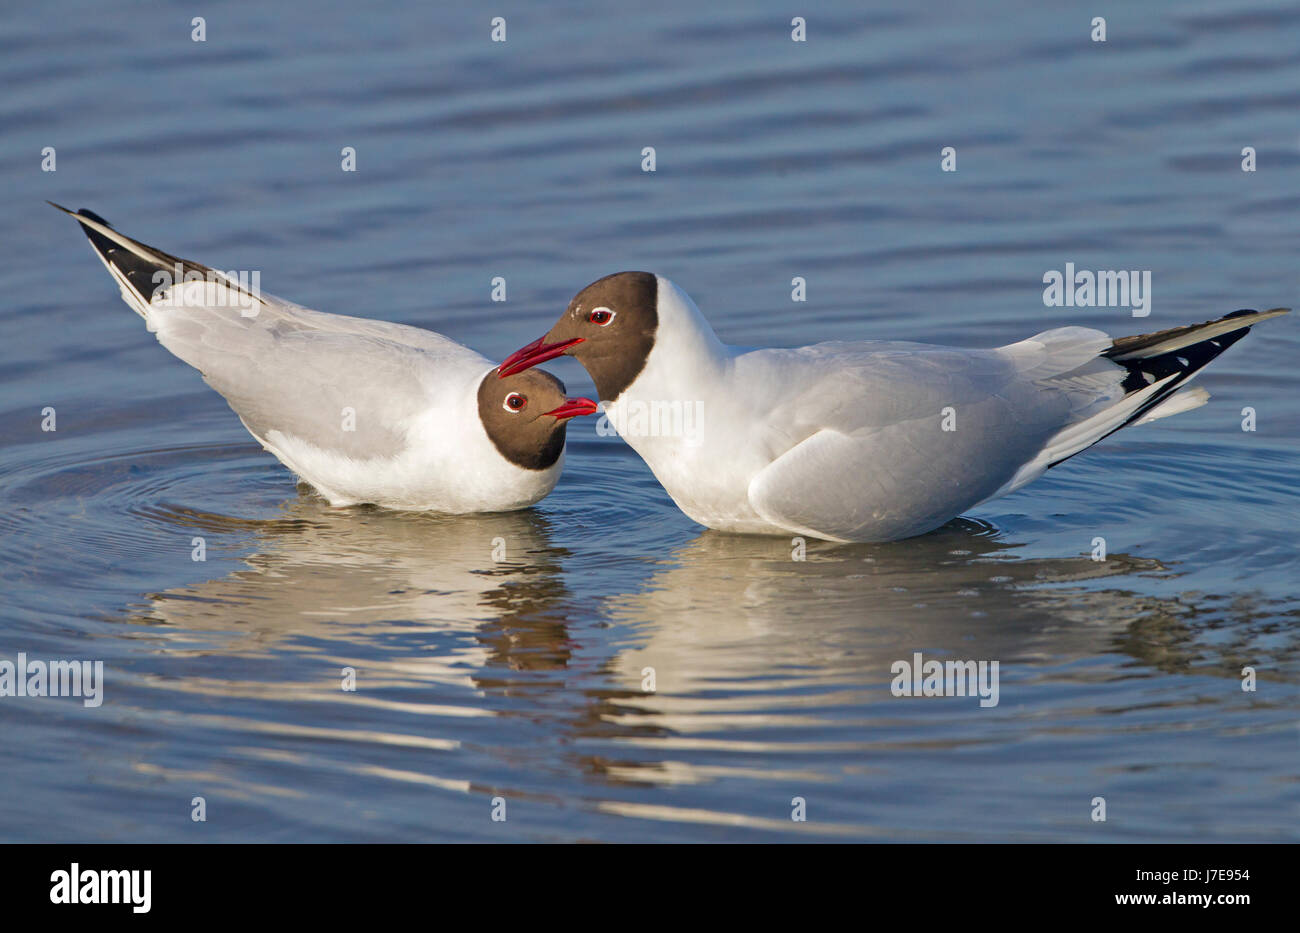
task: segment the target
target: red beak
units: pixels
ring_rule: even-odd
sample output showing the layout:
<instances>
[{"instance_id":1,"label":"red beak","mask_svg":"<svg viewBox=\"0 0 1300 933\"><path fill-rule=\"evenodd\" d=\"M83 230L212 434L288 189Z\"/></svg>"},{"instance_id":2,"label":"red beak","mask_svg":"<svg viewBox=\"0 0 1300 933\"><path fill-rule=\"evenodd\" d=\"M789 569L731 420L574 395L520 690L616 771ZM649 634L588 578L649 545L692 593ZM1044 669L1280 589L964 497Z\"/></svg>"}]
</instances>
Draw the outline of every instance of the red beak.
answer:
<instances>
[{"instance_id":1,"label":"red beak","mask_svg":"<svg viewBox=\"0 0 1300 933\"><path fill-rule=\"evenodd\" d=\"M594 414L598 409L597 403L584 397L577 398L566 398L564 403L557 408L543 414L552 416L559 420L563 420L578 416Z\"/></svg>"},{"instance_id":2,"label":"red beak","mask_svg":"<svg viewBox=\"0 0 1300 933\"><path fill-rule=\"evenodd\" d=\"M568 348L578 343L583 342L584 338L576 338L549 344L545 343L545 337L542 337L513 353L504 360L498 369L498 377L504 377L517 373L564 354Z\"/></svg>"}]
</instances>

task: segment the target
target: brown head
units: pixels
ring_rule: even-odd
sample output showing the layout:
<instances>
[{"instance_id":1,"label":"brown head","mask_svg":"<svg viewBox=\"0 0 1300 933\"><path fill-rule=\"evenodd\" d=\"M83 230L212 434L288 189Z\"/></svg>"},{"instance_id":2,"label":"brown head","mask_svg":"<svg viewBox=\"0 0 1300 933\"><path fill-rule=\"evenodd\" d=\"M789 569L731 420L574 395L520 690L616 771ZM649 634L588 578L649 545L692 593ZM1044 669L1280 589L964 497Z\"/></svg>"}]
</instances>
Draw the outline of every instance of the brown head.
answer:
<instances>
[{"instance_id":1,"label":"brown head","mask_svg":"<svg viewBox=\"0 0 1300 933\"><path fill-rule=\"evenodd\" d=\"M576 295L558 321L545 336L508 357L499 368L503 374L520 373L529 367L561 355L569 355L579 360L590 375L602 400L613 401L633 382L643 369L653 345L659 322L657 277L652 273L629 271L606 276L590 284Z\"/></svg>"},{"instance_id":2,"label":"brown head","mask_svg":"<svg viewBox=\"0 0 1300 933\"><path fill-rule=\"evenodd\" d=\"M586 398L567 398L563 382L543 370L531 369L502 378L495 368L482 379L477 394L479 417L489 438L502 456L519 467L531 470L542 470L554 465L564 448L567 420L575 416L593 414L597 408L596 403Z\"/></svg>"}]
</instances>

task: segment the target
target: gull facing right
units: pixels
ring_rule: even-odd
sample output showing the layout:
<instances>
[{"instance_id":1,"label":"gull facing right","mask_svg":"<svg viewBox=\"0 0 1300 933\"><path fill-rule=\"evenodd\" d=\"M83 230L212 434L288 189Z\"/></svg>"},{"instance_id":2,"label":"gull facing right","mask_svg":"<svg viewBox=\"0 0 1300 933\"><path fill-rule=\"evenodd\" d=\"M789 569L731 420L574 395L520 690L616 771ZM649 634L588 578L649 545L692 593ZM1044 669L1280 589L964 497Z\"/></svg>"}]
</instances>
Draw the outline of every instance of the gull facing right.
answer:
<instances>
[{"instance_id":1,"label":"gull facing right","mask_svg":"<svg viewBox=\"0 0 1300 933\"><path fill-rule=\"evenodd\" d=\"M1287 309L1235 311L1217 320L1115 339L1096 329L1074 326L1052 329L1001 348L970 349L891 341L830 342L795 348L741 348L723 345L689 296L668 279L647 272L621 272L598 280L579 292L549 333L508 357L498 369L502 378L561 355L574 356L590 374L608 415L683 512L701 525L728 532L807 536L837 542L879 542L911 537L935 529L973 506L1016 490L1119 429L1198 408L1210 398L1202 388L1184 388L1189 379L1261 321L1287 313ZM659 418L689 408L703 417L691 430L665 429Z\"/></svg>"}]
</instances>

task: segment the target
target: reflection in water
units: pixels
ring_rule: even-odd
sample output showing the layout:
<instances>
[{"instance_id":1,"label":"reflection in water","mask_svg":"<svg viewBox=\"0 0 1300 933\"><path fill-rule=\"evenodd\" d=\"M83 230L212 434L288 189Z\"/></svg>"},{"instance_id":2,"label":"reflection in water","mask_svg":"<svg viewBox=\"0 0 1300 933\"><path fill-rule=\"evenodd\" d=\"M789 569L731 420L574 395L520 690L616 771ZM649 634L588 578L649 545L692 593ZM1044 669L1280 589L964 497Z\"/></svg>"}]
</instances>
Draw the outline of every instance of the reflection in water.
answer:
<instances>
[{"instance_id":1,"label":"reflection in water","mask_svg":"<svg viewBox=\"0 0 1300 933\"><path fill-rule=\"evenodd\" d=\"M674 693L742 679L801 675L815 670L830 679L888 680L889 663L916 650L956 657L1019 660L1050 656L1070 658L1103 650L1104 638L1131 620L1135 601L1123 591L1062 592L1049 586L1165 569L1156 561L1114 553L1101 563L1086 557L1024 560L989 525L960 519L925 537L882 545L839 546L808 542L805 561L792 560L793 546L785 541L705 532L673 556L674 560L638 593L616 601L612 614L629 622L649 620L646 646L623 658L633 668L655 666L661 684Z\"/></svg>"},{"instance_id":2,"label":"reflection in water","mask_svg":"<svg viewBox=\"0 0 1300 933\"><path fill-rule=\"evenodd\" d=\"M1075 657L1096 653L1141 610L1141 600L1118 590L1066 590L1053 586L1166 569L1158 561L1113 554L1100 563L1087 557L1024 560L987 524L960 519L933 534L906 542L845 547L809 541L804 559L792 559L792 547L780 539L702 532L629 592L608 594L599 605L582 608L631 627L639 643L621 652L612 668L639 684L641 666L655 666L661 691L679 692L707 682L771 676L786 668L854 678L887 670L889 661L914 648L965 656L1028 660L1037 657ZM184 630L240 633L223 651L273 650L317 637L330 642L424 629L473 633L479 650L474 659L458 657L460 672L472 667L479 687L509 686L511 671L564 670L576 661L565 621L575 609L561 574L570 551L550 545L547 518L534 510L483 516L414 515L373 509L331 509L311 495L288 502L281 518L254 522L177 508L155 510L154 517L203 533L253 530L256 551L230 576L157 594L136 621L158 623Z\"/></svg>"},{"instance_id":3,"label":"reflection in water","mask_svg":"<svg viewBox=\"0 0 1300 933\"><path fill-rule=\"evenodd\" d=\"M135 619L192 631L240 632L239 641L223 644L222 651L284 650L313 639L336 644L353 639L381 644L387 636L410 647L417 631L481 633L469 652L460 641L455 656L441 658L424 650L406 658L394 650L368 660L370 683L399 684L406 675L469 683L469 672L499 664L509 667L545 666L563 650L563 631L556 608L568 597L559 573L568 551L549 544L547 518L533 510L486 515L456 516L392 512L371 508L332 509L310 493L285 504L281 518L251 521L177 508L155 510L154 516L202 534L252 530L257 551L245 559L246 567L224 578L153 595L148 613Z\"/></svg>"},{"instance_id":4,"label":"reflection in water","mask_svg":"<svg viewBox=\"0 0 1300 933\"><path fill-rule=\"evenodd\" d=\"M579 607L563 574L591 561L552 544L548 518L536 511L459 518L334 508L302 495L273 520L254 523L181 509L159 509L153 517L207 534L251 529L257 550L230 576L155 595L137 620L174 633L165 652L275 659L273 669L242 682L191 675L152 686L218 697L291 698L319 703L304 723L301 707L257 711L255 721L221 721L241 749L248 732L283 741L342 741L353 773L490 795L537 793L520 737L538 729L545 742L561 741L544 766L607 788L587 804L597 811L672 821L735 822L736 813L679 810L618 796L634 789L735 779L769 782L814 774L786 757L823 753L852 761L920 741L942 748L989 740L974 732L893 730L903 707L890 701L890 664L919 650L927 657L1000 661L1004 684L1047 676L1057 683L1114 677L1114 668L1069 670L1072 663L1120 653L1162 669L1198 661L1200 671L1234 676L1240 661L1232 651L1207 660L1189 620L1214 607L1132 593L1103 582L1168 573L1159 561L1113 553L1100 562L1087 557L1025 559L988 524L961 519L922 539L845 547L809 541L802 561L785 540L704 532L653 566L641 582ZM444 760L384 762L377 748L463 748L467 742L507 769L507 783L448 777ZM335 727L366 706L379 707L364 734ZM358 692L340 691L337 672L347 665L358 670ZM221 645L194 649L195 632L218 635ZM397 725L383 714L394 709L422 713ZM501 723L506 735L485 726L483 716ZM587 637L612 623L615 635ZM641 688L653 668L654 693Z\"/></svg>"},{"instance_id":5,"label":"reflection in water","mask_svg":"<svg viewBox=\"0 0 1300 933\"><path fill-rule=\"evenodd\" d=\"M77 735L95 751L96 780L126 789L145 781L163 808L202 792L223 808L248 807L226 827L227 839L256 837L269 817L295 838L395 838L485 838L481 813L500 794L549 825L539 838L570 838L573 807L596 838L632 838L625 824L662 827L667 838L688 824L722 832L899 838L897 815L930 812L944 772L917 782L916 769L939 757L981 754L1000 761L1027 740L1050 743L1054 734L1118 736L1149 708L1165 708L1179 726L1223 700L1149 694L1153 672L1212 675L1232 688L1244 663L1258 664L1261 682L1296 680L1295 610L1266 599L1191 592L1164 561L1121 553L1054 557L1036 536L964 519L909 542L845 546L809 541L800 561L790 540L658 527L640 548L582 531L589 512L559 497L542 510L456 517L331 508L309 492L283 502L279 476L245 447L133 454L90 467L59 469L97 506L93 516L54 524L48 534L111 536L122 567L173 554L154 579L174 579L221 563L226 573L147 595L98 641L112 675L105 715L123 728L157 738L118 746L119 731L89 719ZM1000 661L1002 704L988 712L960 699L898 701L889 694L890 665L919 651L927 658ZM607 501L639 536L660 504L658 487L619 482L632 469L621 446L572 481L588 500ZM833 822L794 826L771 809L790 785L843 797ZM893 816L853 803L862 787L889 787ZM63 485L24 488L22 503L69 501ZM213 501L214 462L229 494L213 512L175 504ZM209 565L174 556L196 536L207 540ZM8 731L30 728L25 710L9 707ZM11 510L18 530L35 531L31 513ZM1160 679L1161 690L1188 689L1182 677ZM342 689L345 668L356 670L356 692ZM1113 710L1134 711L1118 725ZM654 690L641 689L653 668Z\"/></svg>"}]
</instances>

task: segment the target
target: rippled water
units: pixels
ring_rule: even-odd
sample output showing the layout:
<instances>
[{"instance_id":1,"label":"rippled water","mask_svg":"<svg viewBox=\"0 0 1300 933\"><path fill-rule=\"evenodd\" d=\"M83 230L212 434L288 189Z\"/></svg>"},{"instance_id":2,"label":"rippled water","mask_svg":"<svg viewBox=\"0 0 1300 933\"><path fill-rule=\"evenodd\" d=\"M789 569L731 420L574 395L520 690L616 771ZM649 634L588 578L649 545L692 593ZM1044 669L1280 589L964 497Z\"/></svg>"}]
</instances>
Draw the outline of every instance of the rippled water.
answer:
<instances>
[{"instance_id":1,"label":"rippled water","mask_svg":"<svg viewBox=\"0 0 1300 933\"><path fill-rule=\"evenodd\" d=\"M610 270L647 267L673 277L733 344L784 344L873 336L991 346L1066 322L1136 333L1242 308L1297 304L1300 245L1300 8L1253 2L1125 7L1110 17L1106 44L1089 42L1091 12L1010 1L931 13L910 5L817 4L804 43L791 43L783 4L667 2L612 12L570 3L508 9L508 42L493 45L482 8L343 4L306 13L211 5L205 43L190 42L190 5L159 5L112 17L88 2L8 10L0 27L0 173L10 205L0 311L0 657L103 659L106 701L0 698L0 838L7 840L1296 840L1300 807L1300 614L1295 536L1300 419L1295 320L1271 321L1208 369L1209 407L1116 436L1031 486L920 539L870 547L809 543L806 562L792 561L789 541L704 532L680 514L625 444L575 424L564 482L529 512L465 518L330 509L257 447L217 396L142 330L74 226L41 199L93 208L144 242L224 268L261 269L263 288L308 306L429 326L498 358L545 330L574 290ZM1041 275L1070 261L1080 268L1153 270L1153 313L1043 307ZM890 665L915 653L1001 662L1000 703L892 697ZM568 359L552 366L574 392L593 390ZM509 302L487 301L494 275L507 277ZM958 172L939 172L941 147L957 148ZM789 302L794 275L808 279L808 302ZM340 172L341 147L356 147L358 172ZM1259 171L1241 172L1241 147L1256 147ZM656 147L658 172L640 172L642 147ZM207 823L190 820L193 797L207 799ZM57 172L39 171L45 146L57 149ZM1258 670L1258 691L1240 689L1245 665ZM792 798L805 798L808 821L791 821ZM40 430L44 407L56 408L57 432ZM339 689L344 667L356 669L357 692ZM1090 819L1096 796L1107 798L1107 821ZM1255 409L1258 431L1240 430L1244 407Z\"/></svg>"}]
</instances>

